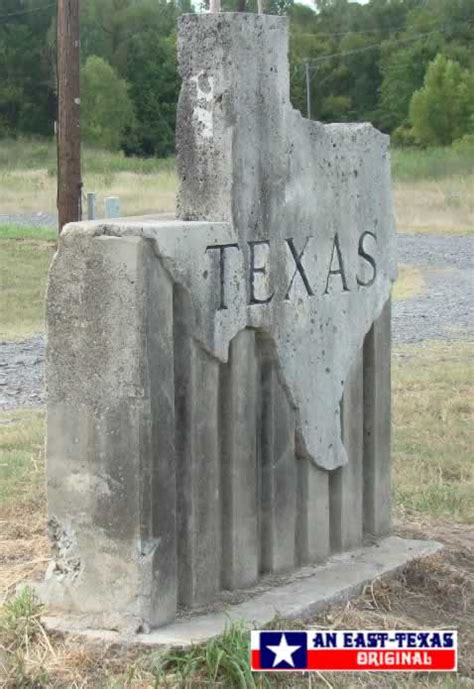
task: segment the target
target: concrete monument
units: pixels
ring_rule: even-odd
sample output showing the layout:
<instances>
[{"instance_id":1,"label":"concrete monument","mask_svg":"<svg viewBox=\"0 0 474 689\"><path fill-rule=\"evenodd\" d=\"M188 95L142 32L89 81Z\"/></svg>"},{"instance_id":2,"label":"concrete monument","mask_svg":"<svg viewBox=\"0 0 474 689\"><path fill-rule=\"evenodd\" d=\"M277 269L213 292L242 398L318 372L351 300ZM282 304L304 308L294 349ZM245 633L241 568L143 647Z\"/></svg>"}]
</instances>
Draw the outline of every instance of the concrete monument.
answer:
<instances>
[{"instance_id":1,"label":"concrete monument","mask_svg":"<svg viewBox=\"0 0 474 689\"><path fill-rule=\"evenodd\" d=\"M289 103L286 18L248 14L183 15L179 22L179 61L182 86L178 109L177 142L180 185L177 221L149 217L73 224L63 230L50 275L48 294L48 479L49 525L53 554L43 594L53 614L74 616L80 627L137 632L179 623L179 609L218 605L225 591L249 589L280 574L280 591L302 572L313 576L330 555L358 548L361 575L371 556L365 541L386 537L390 529L390 289L396 274L388 138L367 124L324 125L304 119ZM380 543L392 566L399 566L409 552L393 540ZM268 595L276 594L270 581Z\"/></svg>"}]
</instances>

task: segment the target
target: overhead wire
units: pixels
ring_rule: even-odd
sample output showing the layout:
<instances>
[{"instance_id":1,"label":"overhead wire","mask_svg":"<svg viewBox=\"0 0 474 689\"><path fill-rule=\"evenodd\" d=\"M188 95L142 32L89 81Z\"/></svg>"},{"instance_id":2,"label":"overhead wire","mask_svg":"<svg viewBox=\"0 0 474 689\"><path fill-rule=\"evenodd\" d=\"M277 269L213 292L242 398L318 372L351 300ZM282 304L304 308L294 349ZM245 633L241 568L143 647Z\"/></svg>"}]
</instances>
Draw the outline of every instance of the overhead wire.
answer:
<instances>
[{"instance_id":1,"label":"overhead wire","mask_svg":"<svg viewBox=\"0 0 474 689\"><path fill-rule=\"evenodd\" d=\"M361 35L375 33L386 33L402 31L406 28L405 24L397 26L381 27L376 29L358 30L349 30L342 32L321 32L317 31L308 33L309 32L298 32L297 36L316 37L342 37L350 35ZM438 18L434 18L428 23L435 24L438 20Z\"/></svg>"},{"instance_id":2,"label":"overhead wire","mask_svg":"<svg viewBox=\"0 0 474 689\"><path fill-rule=\"evenodd\" d=\"M12 17L21 16L42 11L56 7L56 3L50 3L50 4L34 8L31 8L14 12L8 13L0 16L0 20Z\"/></svg>"},{"instance_id":3,"label":"overhead wire","mask_svg":"<svg viewBox=\"0 0 474 689\"><path fill-rule=\"evenodd\" d=\"M311 59L303 58L297 63L300 65L307 65L312 66L321 62L337 57L342 57L367 51L382 47L382 42L378 42L365 46L345 51L338 52L327 55L323 55L319 57ZM391 45L409 43L434 34L443 32L447 30L446 27L441 27L432 31L417 34L409 38L403 39L391 40ZM391 39L387 39L383 42L386 42ZM472 23L471 19L468 23Z\"/></svg>"}]
</instances>

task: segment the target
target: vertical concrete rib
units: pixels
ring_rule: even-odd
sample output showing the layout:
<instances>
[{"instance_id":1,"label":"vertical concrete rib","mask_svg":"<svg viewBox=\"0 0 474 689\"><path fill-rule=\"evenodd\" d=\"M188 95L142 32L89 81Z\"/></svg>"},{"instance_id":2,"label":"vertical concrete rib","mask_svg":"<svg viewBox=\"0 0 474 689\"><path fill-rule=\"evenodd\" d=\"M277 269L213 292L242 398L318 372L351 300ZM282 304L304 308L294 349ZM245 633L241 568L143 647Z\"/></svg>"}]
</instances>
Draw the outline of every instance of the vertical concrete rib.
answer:
<instances>
[{"instance_id":1,"label":"vertical concrete rib","mask_svg":"<svg viewBox=\"0 0 474 689\"><path fill-rule=\"evenodd\" d=\"M146 289L146 328L145 345L150 393L150 425L143 430L147 437L151 433L152 475L151 488L152 539L143 553L144 558L151 557L153 564L153 596L152 605L157 620L169 620L175 616L177 604L177 569L176 546L177 539L176 518L176 467L174 430L175 426L173 351L173 287L169 274L155 256L150 244L144 245L147 269L144 278ZM147 473L143 471L141 475L144 495L147 488Z\"/></svg>"},{"instance_id":2,"label":"vertical concrete rib","mask_svg":"<svg viewBox=\"0 0 474 689\"><path fill-rule=\"evenodd\" d=\"M329 554L330 550L329 521L329 483L328 472L317 467L308 459L299 457L297 461L298 507L296 539L297 561L299 565L323 561Z\"/></svg>"},{"instance_id":3,"label":"vertical concrete rib","mask_svg":"<svg viewBox=\"0 0 474 689\"><path fill-rule=\"evenodd\" d=\"M364 459L363 467L364 475L363 493L364 532L377 536L385 535L390 531L391 523L391 350L391 303L388 299L380 316L374 323L365 339L364 348Z\"/></svg>"},{"instance_id":4,"label":"vertical concrete rib","mask_svg":"<svg viewBox=\"0 0 474 689\"><path fill-rule=\"evenodd\" d=\"M331 551L337 551L346 550L362 543L363 527L363 354L362 349L356 355L346 380L341 412L343 435L343 440L348 458L348 464L330 473L330 521Z\"/></svg>"},{"instance_id":5,"label":"vertical concrete rib","mask_svg":"<svg viewBox=\"0 0 474 689\"><path fill-rule=\"evenodd\" d=\"M220 402L221 464L222 518L222 587L230 590L252 585L258 579L258 562L259 556L257 502L257 432L258 365L254 330L247 329L240 332L231 342L228 365L221 367Z\"/></svg>"},{"instance_id":6,"label":"vertical concrete rib","mask_svg":"<svg viewBox=\"0 0 474 689\"><path fill-rule=\"evenodd\" d=\"M262 390L261 431L261 489L259 497L261 572L279 572L291 570L295 565L295 539L297 504L297 467L295 453L295 426L294 413L287 399L286 393L279 382L274 360L267 348L263 345L260 356Z\"/></svg>"},{"instance_id":7,"label":"vertical concrete rib","mask_svg":"<svg viewBox=\"0 0 474 689\"><path fill-rule=\"evenodd\" d=\"M177 474L178 521L178 599L180 604L189 607L209 601L220 588L220 531L218 414L219 364L191 338L190 327L192 316L189 296L182 287L174 286L174 350Z\"/></svg>"}]
</instances>

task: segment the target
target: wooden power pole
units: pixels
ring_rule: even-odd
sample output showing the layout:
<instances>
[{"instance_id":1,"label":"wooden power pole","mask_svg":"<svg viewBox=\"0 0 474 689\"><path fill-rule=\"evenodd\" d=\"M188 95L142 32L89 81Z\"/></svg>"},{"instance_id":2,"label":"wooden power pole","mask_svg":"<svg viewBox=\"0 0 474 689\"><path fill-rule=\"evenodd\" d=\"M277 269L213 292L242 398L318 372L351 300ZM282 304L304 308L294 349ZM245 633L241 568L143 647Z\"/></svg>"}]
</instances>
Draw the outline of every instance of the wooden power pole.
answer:
<instances>
[{"instance_id":1,"label":"wooden power pole","mask_svg":"<svg viewBox=\"0 0 474 689\"><path fill-rule=\"evenodd\" d=\"M57 199L59 232L66 223L80 220L82 215L81 204L82 185L81 176L80 100L80 39L79 0L58 0L57 11L57 68L58 102L57 146L58 156L58 176Z\"/></svg>"}]
</instances>

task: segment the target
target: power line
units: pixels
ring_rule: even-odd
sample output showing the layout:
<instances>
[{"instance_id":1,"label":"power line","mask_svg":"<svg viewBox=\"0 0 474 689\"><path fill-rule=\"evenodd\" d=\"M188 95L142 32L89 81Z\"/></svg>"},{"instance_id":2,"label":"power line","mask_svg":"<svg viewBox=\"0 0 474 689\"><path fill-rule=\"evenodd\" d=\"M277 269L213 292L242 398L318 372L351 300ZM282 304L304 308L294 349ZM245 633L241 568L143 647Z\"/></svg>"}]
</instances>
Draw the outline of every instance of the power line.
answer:
<instances>
[{"instance_id":1,"label":"power line","mask_svg":"<svg viewBox=\"0 0 474 689\"><path fill-rule=\"evenodd\" d=\"M2 15L0 15L0 20L7 18L25 15L42 11L55 7L57 3L50 3L49 5L33 8L18 11Z\"/></svg>"},{"instance_id":2,"label":"power line","mask_svg":"<svg viewBox=\"0 0 474 689\"><path fill-rule=\"evenodd\" d=\"M395 27L391 26L392 27L374 29L360 30L350 30L343 32L318 32L310 33L296 32L298 37L304 36L311 37L342 37L353 34L358 35L377 33L397 32L406 29L406 24ZM438 18L434 18L428 23L435 24L438 20Z\"/></svg>"},{"instance_id":3,"label":"power line","mask_svg":"<svg viewBox=\"0 0 474 689\"><path fill-rule=\"evenodd\" d=\"M317 63L336 57L340 57L363 52L376 48L380 48L382 44L380 43L376 43L368 46L357 48L351 50L334 53L309 60L305 59L298 64L308 64L312 66ZM424 37L445 31L445 28L441 28L428 32L417 34L416 36L406 39L402 39L391 41L391 44L400 44L412 42Z\"/></svg>"},{"instance_id":4,"label":"power line","mask_svg":"<svg viewBox=\"0 0 474 689\"><path fill-rule=\"evenodd\" d=\"M347 51L343 51L319 57L312 60L307 59L295 64L295 70L299 67L303 66L305 70L307 113L307 118L311 119L311 79L310 68L315 66L315 64L335 57L340 57L370 50L381 47L382 43L371 44L371 45L358 48ZM401 44L415 41L430 35L441 33L449 28L445 26L432 31L421 33L406 39L399 39L391 42L391 44ZM474 20L470 18L467 23L471 24Z\"/></svg>"}]
</instances>

